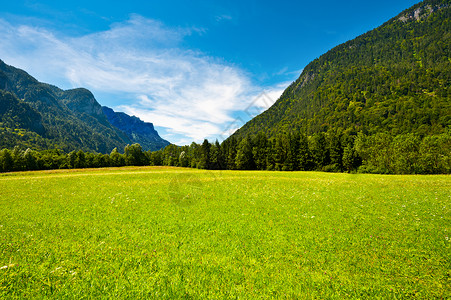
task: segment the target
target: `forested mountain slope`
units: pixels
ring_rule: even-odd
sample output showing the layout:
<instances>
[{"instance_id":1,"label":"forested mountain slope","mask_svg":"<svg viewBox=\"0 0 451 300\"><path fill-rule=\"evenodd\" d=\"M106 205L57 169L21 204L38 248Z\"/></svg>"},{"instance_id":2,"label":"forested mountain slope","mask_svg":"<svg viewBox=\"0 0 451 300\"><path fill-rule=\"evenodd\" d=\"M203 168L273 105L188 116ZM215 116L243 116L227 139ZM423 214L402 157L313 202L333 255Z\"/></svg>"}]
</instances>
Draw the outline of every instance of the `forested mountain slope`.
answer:
<instances>
[{"instance_id":1,"label":"forested mountain slope","mask_svg":"<svg viewBox=\"0 0 451 300\"><path fill-rule=\"evenodd\" d=\"M334 129L349 134L355 134L360 131L366 134L385 132L394 135L414 132L422 136L443 132L451 123L451 99L449 89L451 85L451 25L450 21L451 7L449 0L433 0L422 2L403 12L380 27L336 47L307 65L298 79L287 88L277 102L268 110L251 120L233 135L238 138L263 132L269 137L273 137L279 132L300 131L309 135Z\"/></svg>"},{"instance_id":2,"label":"forested mountain slope","mask_svg":"<svg viewBox=\"0 0 451 300\"><path fill-rule=\"evenodd\" d=\"M22 70L9 66L0 60L0 148L12 148L17 145L23 148L28 147L39 150L58 148L68 151L77 150L91 151L103 153L109 153L115 148L122 150L128 144L139 143L140 139L131 139L128 134L109 122L100 105L90 91L81 88L64 91L54 86L40 82ZM148 150L156 150L166 145L164 140L157 135L153 144L145 139L143 149ZM148 134L154 134L154 130Z\"/></svg>"}]
</instances>

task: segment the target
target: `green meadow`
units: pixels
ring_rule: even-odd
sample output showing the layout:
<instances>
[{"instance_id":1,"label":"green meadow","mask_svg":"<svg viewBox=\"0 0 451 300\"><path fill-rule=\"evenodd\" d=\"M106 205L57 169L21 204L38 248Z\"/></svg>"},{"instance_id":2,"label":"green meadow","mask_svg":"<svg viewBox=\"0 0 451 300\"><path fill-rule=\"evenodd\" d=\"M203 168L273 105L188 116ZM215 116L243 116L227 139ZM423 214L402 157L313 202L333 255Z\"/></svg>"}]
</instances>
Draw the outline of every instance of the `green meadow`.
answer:
<instances>
[{"instance_id":1,"label":"green meadow","mask_svg":"<svg viewBox=\"0 0 451 300\"><path fill-rule=\"evenodd\" d=\"M337 174L310 172L215 171L162 167L142 167L30 172L0 174L0 298L148 298L153 299L191 298L221 299L225 298L356 299L451 298L451 176L402 176Z\"/></svg>"}]
</instances>

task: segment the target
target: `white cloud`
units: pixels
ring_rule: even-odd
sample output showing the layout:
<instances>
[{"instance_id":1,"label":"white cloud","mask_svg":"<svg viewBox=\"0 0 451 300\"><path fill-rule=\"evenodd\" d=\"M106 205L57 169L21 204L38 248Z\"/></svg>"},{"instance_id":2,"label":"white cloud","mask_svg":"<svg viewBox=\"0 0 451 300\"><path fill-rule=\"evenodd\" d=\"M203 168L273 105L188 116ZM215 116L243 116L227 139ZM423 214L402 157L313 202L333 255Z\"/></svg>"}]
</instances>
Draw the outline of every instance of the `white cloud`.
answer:
<instances>
[{"instance_id":1,"label":"white cloud","mask_svg":"<svg viewBox=\"0 0 451 300\"><path fill-rule=\"evenodd\" d=\"M227 21L228 21L232 20L232 16L224 14L220 15L219 15L215 17L216 22Z\"/></svg>"},{"instance_id":2,"label":"white cloud","mask_svg":"<svg viewBox=\"0 0 451 300\"><path fill-rule=\"evenodd\" d=\"M2 40L0 47L0 58L9 64L24 69L41 80L67 88L83 86L95 92L123 95L127 95L127 99L136 99L113 108L139 117L160 127L165 127L167 134L176 137L170 141L179 144L189 139L199 141L205 138L213 139L220 136L230 123L234 122L234 112L246 109L250 103L263 89L252 84L248 75L243 70L197 51L186 49L180 46L185 37L192 34L202 34L203 30L195 28L168 28L162 23L133 14L127 22L113 24L109 30L78 37L65 36L58 32L42 28L23 25L14 26L0 18L0 33ZM279 97L285 86L270 87L265 93L274 101ZM104 105L109 105L102 99L97 99ZM260 108L265 105L256 103ZM220 16L226 20L228 16Z\"/></svg>"}]
</instances>

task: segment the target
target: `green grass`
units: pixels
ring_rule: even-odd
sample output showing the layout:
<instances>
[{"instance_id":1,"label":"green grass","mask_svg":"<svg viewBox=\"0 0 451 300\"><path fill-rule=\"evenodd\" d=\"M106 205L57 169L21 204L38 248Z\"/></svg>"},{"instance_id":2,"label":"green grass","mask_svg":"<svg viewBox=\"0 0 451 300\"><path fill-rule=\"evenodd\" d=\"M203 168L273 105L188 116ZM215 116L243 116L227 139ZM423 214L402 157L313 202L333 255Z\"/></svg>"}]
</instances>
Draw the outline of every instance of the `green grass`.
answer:
<instances>
[{"instance_id":1,"label":"green grass","mask_svg":"<svg viewBox=\"0 0 451 300\"><path fill-rule=\"evenodd\" d=\"M450 256L451 230L451 181L449 176L404 176L358 175L303 172L264 172L208 171L174 168L128 168L0 174L0 298L157 298L317 298L321 299L362 298L398 299L403 298L451 298Z\"/></svg>"}]
</instances>

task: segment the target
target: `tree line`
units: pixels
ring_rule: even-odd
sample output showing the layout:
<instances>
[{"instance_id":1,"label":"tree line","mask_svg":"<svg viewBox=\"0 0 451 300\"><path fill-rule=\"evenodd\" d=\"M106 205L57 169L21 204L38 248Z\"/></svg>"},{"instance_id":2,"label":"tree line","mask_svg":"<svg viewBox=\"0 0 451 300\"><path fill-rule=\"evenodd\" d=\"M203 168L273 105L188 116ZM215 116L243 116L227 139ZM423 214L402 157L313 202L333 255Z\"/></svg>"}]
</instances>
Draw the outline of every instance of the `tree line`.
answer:
<instances>
[{"instance_id":1,"label":"tree line","mask_svg":"<svg viewBox=\"0 0 451 300\"><path fill-rule=\"evenodd\" d=\"M217 170L259 170L349 172L391 174L449 174L451 170L451 130L449 127L444 133L422 137L412 133L393 136L387 133L349 135L342 132L332 130L315 134L311 136L298 132L282 133L273 138L269 138L263 133L242 138L231 137L221 143L217 141L211 144L207 139L201 144L193 143L182 147L171 144L159 151L143 151L139 144L127 145L121 154L116 148L109 154L92 153L80 150L67 153L58 149L42 151L24 150L17 146L12 150L6 149L0 150L0 172L32 170L87 168L133 166L173 166Z\"/></svg>"}]
</instances>

